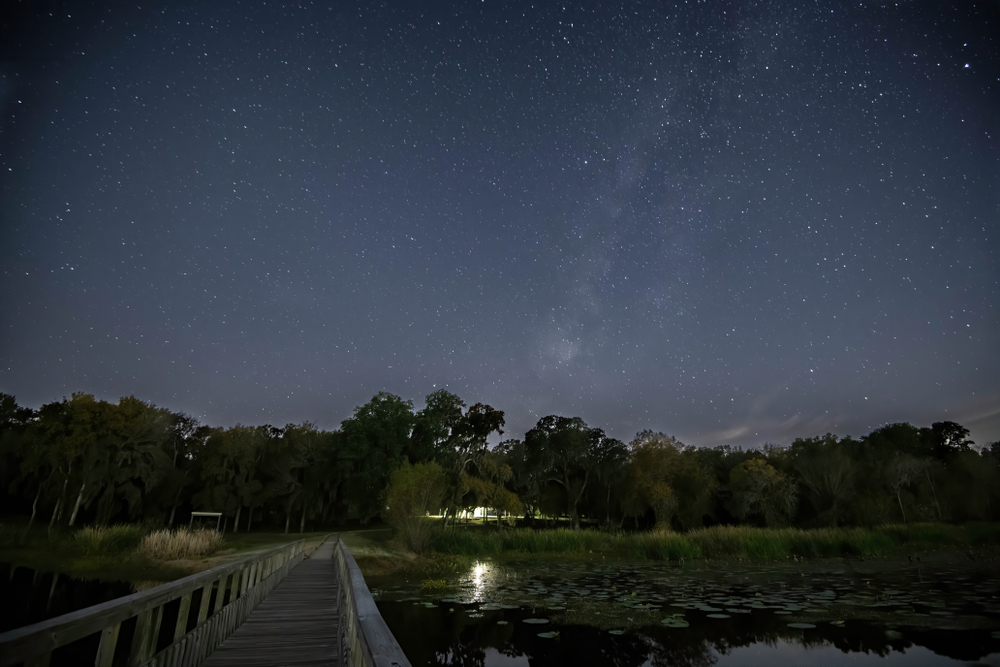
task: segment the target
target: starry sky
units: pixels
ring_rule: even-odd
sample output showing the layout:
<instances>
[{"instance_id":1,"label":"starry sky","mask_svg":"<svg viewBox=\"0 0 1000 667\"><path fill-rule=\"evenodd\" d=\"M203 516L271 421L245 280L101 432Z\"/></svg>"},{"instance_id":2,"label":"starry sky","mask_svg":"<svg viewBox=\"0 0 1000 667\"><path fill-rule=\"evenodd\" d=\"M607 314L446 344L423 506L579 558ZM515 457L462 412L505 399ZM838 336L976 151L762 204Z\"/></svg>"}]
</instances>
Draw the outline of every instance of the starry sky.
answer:
<instances>
[{"instance_id":1,"label":"starry sky","mask_svg":"<svg viewBox=\"0 0 1000 667\"><path fill-rule=\"evenodd\" d=\"M5 2L0 39L0 388L31 408L82 391L111 401L130 394L217 426L310 421L331 430L380 390L415 401L438 389L506 411L506 437L520 437L544 415L576 416L627 442L641 429L661 430L695 446L781 444L824 433L860 436L888 422L958 421L980 445L1000 438L1000 5L996 2L849 2L834 1L646 2L414 2Z\"/></svg>"}]
</instances>

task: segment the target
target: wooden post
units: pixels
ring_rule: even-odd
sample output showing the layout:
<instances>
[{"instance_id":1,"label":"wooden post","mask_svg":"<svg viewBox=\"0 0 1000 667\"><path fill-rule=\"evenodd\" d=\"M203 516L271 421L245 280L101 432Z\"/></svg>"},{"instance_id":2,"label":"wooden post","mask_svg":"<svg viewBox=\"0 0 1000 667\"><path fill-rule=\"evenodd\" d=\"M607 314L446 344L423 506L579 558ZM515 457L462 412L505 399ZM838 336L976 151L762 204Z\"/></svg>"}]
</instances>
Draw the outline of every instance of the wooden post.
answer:
<instances>
[{"instance_id":1,"label":"wooden post","mask_svg":"<svg viewBox=\"0 0 1000 667\"><path fill-rule=\"evenodd\" d=\"M113 661L121 624L117 623L107 627L102 631L98 654L95 660L95 667L112 667Z\"/></svg>"},{"instance_id":2,"label":"wooden post","mask_svg":"<svg viewBox=\"0 0 1000 667\"><path fill-rule=\"evenodd\" d=\"M31 625L0 633L0 667L47 667L54 650L86 637L101 636L90 659L98 667L109 667L114 664L123 622L135 618L135 632L130 646L119 649L128 654L127 665L134 666L149 663L159 665L196 664L192 656L209 654L243 620L295 563L301 560L302 542L298 541L235 563L230 563L165 584ZM158 654L164 606L178 600L178 615L176 623L164 632L163 640L170 639L170 645ZM196 590L201 590L196 628L188 634L193 596ZM232 599L225 600L228 589Z\"/></svg>"},{"instance_id":3,"label":"wooden post","mask_svg":"<svg viewBox=\"0 0 1000 667\"><path fill-rule=\"evenodd\" d=\"M220 578L217 583L218 587L217 595L213 610L213 615L219 612L223 606L225 596L227 588L227 584L233 575L227 573Z\"/></svg>"},{"instance_id":4,"label":"wooden post","mask_svg":"<svg viewBox=\"0 0 1000 667\"><path fill-rule=\"evenodd\" d=\"M181 598L178 614L172 639L173 642L177 642L187 631L188 620L193 593L189 592Z\"/></svg>"},{"instance_id":5,"label":"wooden post","mask_svg":"<svg viewBox=\"0 0 1000 667\"><path fill-rule=\"evenodd\" d=\"M136 627L128 663L129 667L137 667L151 658L155 650L162 619L163 605L141 612L137 618Z\"/></svg>"},{"instance_id":6,"label":"wooden post","mask_svg":"<svg viewBox=\"0 0 1000 667\"><path fill-rule=\"evenodd\" d=\"M200 626L204 623L208 616L209 606L213 590L213 584L207 584L202 589L202 596L196 623L196 627Z\"/></svg>"},{"instance_id":7,"label":"wooden post","mask_svg":"<svg viewBox=\"0 0 1000 667\"><path fill-rule=\"evenodd\" d=\"M51 652L46 652L24 662L25 667L49 667L51 656Z\"/></svg>"}]
</instances>

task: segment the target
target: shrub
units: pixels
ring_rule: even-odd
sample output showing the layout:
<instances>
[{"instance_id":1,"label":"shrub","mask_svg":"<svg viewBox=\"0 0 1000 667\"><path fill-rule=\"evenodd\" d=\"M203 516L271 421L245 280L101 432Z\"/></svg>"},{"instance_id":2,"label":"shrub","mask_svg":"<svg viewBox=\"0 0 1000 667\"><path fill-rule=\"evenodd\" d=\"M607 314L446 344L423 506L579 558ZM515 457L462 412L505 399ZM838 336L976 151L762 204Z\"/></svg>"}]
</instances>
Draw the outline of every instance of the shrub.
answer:
<instances>
[{"instance_id":1,"label":"shrub","mask_svg":"<svg viewBox=\"0 0 1000 667\"><path fill-rule=\"evenodd\" d=\"M144 538L138 548L136 554L151 560L171 560L204 557L218 550L224 542L222 534L212 529L204 529L190 530L185 527L173 530L161 530L151 533Z\"/></svg>"}]
</instances>

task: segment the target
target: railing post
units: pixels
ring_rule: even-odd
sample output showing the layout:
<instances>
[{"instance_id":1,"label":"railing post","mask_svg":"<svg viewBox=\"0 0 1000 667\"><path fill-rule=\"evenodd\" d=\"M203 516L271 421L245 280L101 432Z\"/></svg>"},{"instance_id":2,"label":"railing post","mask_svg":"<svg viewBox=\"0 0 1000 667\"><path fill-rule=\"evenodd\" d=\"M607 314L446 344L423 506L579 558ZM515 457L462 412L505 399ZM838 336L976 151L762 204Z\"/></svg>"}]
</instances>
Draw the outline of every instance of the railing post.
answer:
<instances>
[{"instance_id":1,"label":"railing post","mask_svg":"<svg viewBox=\"0 0 1000 667\"><path fill-rule=\"evenodd\" d=\"M201 625L204 623L208 616L209 607L213 590L213 583L207 583L202 589L202 595L196 623L196 627Z\"/></svg>"},{"instance_id":2,"label":"railing post","mask_svg":"<svg viewBox=\"0 0 1000 667\"><path fill-rule=\"evenodd\" d=\"M116 623L105 628L102 632L97 656L95 660L95 667L112 667L115 652L120 631L121 623Z\"/></svg>"},{"instance_id":3,"label":"railing post","mask_svg":"<svg viewBox=\"0 0 1000 667\"><path fill-rule=\"evenodd\" d=\"M219 612L223 606L227 588L227 585L229 581L236 573L231 574L227 573L222 576L218 581L218 591L212 613L213 615Z\"/></svg>"},{"instance_id":4,"label":"railing post","mask_svg":"<svg viewBox=\"0 0 1000 667\"><path fill-rule=\"evenodd\" d=\"M172 639L173 643L177 641L186 634L189 617L190 608L193 592L189 592L181 598L178 614Z\"/></svg>"},{"instance_id":5,"label":"railing post","mask_svg":"<svg viewBox=\"0 0 1000 667\"><path fill-rule=\"evenodd\" d=\"M196 665L236 628L287 572L288 568L277 568L278 563L291 565L289 554L301 554L301 541L235 563L231 563L172 582L25 627L0 633L0 667L48 667L53 650L86 637L100 636L92 659L96 667L111 667L115 662L115 654L120 651L128 654L127 663L130 667L149 664L162 667L168 665ZM122 623L134 618L135 629L130 646L118 647ZM178 600L178 616L172 628L162 628L165 605L170 604ZM187 633L193 612L193 594L201 590L195 628ZM170 639L169 646L157 654L161 631L165 640Z\"/></svg>"},{"instance_id":6,"label":"railing post","mask_svg":"<svg viewBox=\"0 0 1000 667\"><path fill-rule=\"evenodd\" d=\"M51 652L46 652L24 662L25 667L49 667L51 656Z\"/></svg>"},{"instance_id":7,"label":"railing post","mask_svg":"<svg viewBox=\"0 0 1000 667\"><path fill-rule=\"evenodd\" d=\"M161 605L143 612L138 615L130 656L128 663L129 667L136 667L152 657L155 650L162 619L163 606Z\"/></svg>"}]
</instances>

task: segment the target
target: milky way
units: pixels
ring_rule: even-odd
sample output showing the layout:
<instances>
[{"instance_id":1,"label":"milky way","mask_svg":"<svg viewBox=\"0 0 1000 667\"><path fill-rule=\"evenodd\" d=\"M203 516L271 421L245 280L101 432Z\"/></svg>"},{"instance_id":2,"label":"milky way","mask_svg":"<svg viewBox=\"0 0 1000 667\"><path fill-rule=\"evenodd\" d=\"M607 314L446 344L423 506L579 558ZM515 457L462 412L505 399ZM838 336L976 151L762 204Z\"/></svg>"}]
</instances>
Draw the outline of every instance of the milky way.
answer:
<instances>
[{"instance_id":1,"label":"milky way","mask_svg":"<svg viewBox=\"0 0 1000 667\"><path fill-rule=\"evenodd\" d=\"M543 415L577 416L627 442L640 429L662 430L690 444L755 446L825 433L860 436L887 422L959 421L980 444L1000 438L1000 270L997 257L1000 210L1000 16L995 2L521 3L491 2L281 3L30 3L5 18L0 43L0 256L2 263L0 390L33 407L79 390L112 400L130 394L216 425L311 422L331 429L379 390L415 401L440 388L507 412L507 434L518 438Z\"/></svg>"}]
</instances>

